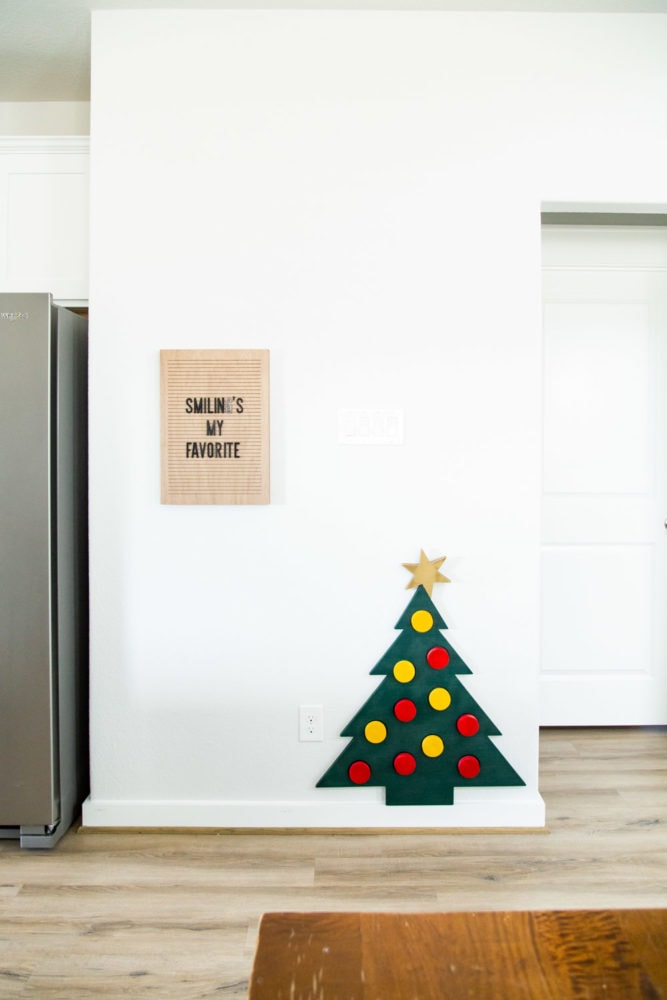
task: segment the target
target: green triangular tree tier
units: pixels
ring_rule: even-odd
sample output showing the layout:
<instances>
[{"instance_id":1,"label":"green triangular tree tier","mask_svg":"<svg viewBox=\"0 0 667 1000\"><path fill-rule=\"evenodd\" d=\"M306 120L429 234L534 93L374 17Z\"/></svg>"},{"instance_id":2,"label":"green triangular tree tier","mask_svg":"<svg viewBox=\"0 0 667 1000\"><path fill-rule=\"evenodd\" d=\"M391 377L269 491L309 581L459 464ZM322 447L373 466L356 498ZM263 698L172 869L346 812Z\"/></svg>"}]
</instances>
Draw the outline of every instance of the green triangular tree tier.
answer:
<instances>
[{"instance_id":1,"label":"green triangular tree tier","mask_svg":"<svg viewBox=\"0 0 667 1000\"><path fill-rule=\"evenodd\" d=\"M453 805L455 787L476 786L508 786L525 784L489 737L502 735L457 676L472 672L441 633L448 627L423 586L419 585L395 627L402 632L370 672L385 677L340 734L351 740L318 782L316 787L384 786L387 805Z\"/></svg>"}]
</instances>

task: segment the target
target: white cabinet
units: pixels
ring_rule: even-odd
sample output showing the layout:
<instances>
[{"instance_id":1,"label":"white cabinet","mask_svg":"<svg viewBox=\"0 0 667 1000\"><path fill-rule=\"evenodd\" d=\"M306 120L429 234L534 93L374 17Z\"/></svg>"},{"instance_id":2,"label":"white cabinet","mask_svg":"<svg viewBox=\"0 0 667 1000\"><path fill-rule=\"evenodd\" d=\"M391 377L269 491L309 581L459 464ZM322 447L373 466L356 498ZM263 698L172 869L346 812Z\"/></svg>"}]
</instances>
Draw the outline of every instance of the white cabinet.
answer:
<instances>
[{"instance_id":1,"label":"white cabinet","mask_svg":"<svg viewBox=\"0 0 667 1000\"><path fill-rule=\"evenodd\" d=\"M88 205L89 141L87 137L0 137L0 291L21 292L52 292L55 301L68 304L85 303L88 298Z\"/></svg>"}]
</instances>

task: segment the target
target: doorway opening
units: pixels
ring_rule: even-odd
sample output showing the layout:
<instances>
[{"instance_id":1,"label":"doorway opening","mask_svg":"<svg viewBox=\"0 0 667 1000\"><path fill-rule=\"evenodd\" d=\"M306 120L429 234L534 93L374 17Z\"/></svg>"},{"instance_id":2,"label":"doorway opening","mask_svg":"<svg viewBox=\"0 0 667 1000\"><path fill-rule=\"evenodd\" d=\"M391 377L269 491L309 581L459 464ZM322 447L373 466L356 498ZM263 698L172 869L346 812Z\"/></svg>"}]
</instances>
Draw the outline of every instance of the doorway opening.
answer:
<instances>
[{"instance_id":1,"label":"doorway opening","mask_svg":"<svg viewBox=\"0 0 667 1000\"><path fill-rule=\"evenodd\" d=\"M542 599L540 687L540 724L570 726L667 725L667 632L664 613L667 597L667 458L663 430L667 425L667 214L547 212L542 215L543 368Z\"/></svg>"}]
</instances>

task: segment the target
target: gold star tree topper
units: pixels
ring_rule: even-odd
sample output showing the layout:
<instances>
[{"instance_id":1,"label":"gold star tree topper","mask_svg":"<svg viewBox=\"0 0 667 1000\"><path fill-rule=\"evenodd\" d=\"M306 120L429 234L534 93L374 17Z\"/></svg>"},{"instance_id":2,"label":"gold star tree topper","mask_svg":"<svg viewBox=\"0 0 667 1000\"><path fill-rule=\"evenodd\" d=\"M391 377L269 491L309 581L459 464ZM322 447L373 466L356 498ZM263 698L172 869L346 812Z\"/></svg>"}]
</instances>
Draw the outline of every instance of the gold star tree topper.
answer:
<instances>
[{"instance_id":1,"label":"gold star tree topper","mask_svg":"<svg viewBox=\"0 0 667 1000\"><path fill-rule=\"evenodd\" d=\"M447 557L443 557L429 561L423 550L420 550L420 558L418 564L401 564L413 574L411 581L406 585L406 589L415 588L421 584L431 597L434 584L440 582L446 583L451 581L438 571Z\"/></svg>"}]
</instances>

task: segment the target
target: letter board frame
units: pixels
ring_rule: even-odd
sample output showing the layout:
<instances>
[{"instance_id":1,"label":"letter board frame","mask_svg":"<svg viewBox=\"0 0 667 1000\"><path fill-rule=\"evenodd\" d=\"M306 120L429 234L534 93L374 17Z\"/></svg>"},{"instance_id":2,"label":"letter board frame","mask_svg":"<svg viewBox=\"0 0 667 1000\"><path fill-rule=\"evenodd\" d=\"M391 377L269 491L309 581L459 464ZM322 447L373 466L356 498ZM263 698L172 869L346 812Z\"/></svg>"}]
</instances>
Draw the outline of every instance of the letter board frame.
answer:
<instances>
[{"instance_id":1,"label":"letter board frame","mask_svg":"<svg viewBox=\"0 0 667 1000\"><path fill-rule=\"evenodd\" d=\"M161 434L161 503L196 505L237 504L270 504L269 464L269 350L160 350Z\"/></svg>"}]
</instances>

